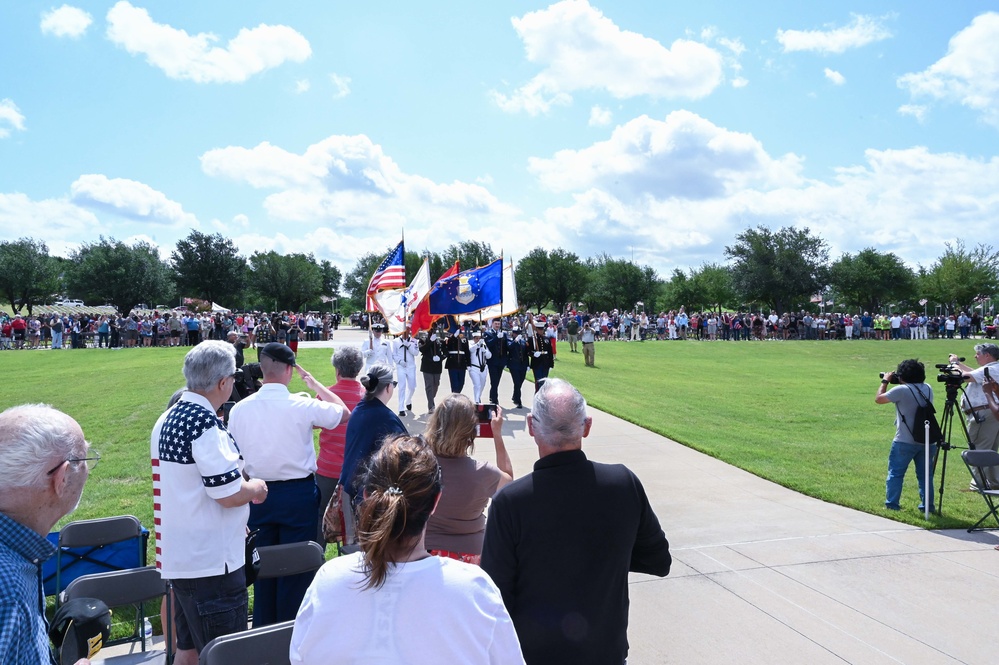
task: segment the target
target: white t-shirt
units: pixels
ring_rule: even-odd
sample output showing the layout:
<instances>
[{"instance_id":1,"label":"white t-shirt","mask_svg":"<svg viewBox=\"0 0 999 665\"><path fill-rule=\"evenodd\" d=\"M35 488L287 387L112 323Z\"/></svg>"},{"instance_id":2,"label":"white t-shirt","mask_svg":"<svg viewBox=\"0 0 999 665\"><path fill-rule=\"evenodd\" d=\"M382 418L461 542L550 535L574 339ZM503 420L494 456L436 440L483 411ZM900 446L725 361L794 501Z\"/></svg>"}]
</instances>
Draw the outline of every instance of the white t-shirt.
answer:
<instances>
[{"instance_id":1,"label":"white t-shirt","mask_svg":"<svg viewBox=\"0 0 999 665\"><path fill-rule=\"evenodd\" d=\"M363 589L362 553L332 559L320 569L308 590L296 618L290 649L290 663L318 665L334 662L341 664L405 663L409 665L440 665L444 663L512 665L524 663L515 629L496 586L479 567L450 559L433 557L393 566L384 585L377 589Z\"/></svg>"},{"instance_id":2,"label":"white t-shirt","mask_svg":"<svg viewBox=\"0 0 999 665\"><path fill-rule=\"evenodd\" d=\"M237 447L205 397L186 391L179 402L161 416L154 426L150 440L154 491L154 516L156 524L156 561L165 579L188 579L219 575L242 568L245 560L245 530L249 514L248 505L227 509L216 501L238 493L242 485L242 463Z\"/></svg>"},{"instance_id":3,"label":"white t-shirt","mask_svg":"<svg viewBox=\"0 0 999 665\"><path fill-rule=\"evenodd\" d=\"M264 383L258 392L236 404L230 412L229 428L246 462L246 470L249 477L271 481L296 480L315 473L317 467L313 433L314 426L333 430L340 422L344 410L339 405L298 394L291 394L285 385L278 383Z\"/></svg>"}]
</instances>

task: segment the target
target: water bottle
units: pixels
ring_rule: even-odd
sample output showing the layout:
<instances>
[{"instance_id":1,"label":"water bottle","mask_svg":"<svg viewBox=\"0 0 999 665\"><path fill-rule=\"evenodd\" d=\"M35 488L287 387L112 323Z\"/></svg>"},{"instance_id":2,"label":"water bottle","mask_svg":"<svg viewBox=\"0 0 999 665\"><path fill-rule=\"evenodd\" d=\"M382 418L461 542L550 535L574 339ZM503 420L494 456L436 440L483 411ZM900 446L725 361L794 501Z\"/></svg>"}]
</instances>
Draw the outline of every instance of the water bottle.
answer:
<instances>
[{"instance_id":1,"label":"water bottle","mask_svg":"<svg viewBox=\"0 0 999 665\"><path fill-rule=\"evenodd\" d=\"M153 628L149 618L144 618L144 627L143 632L145 640L150 640L153 635Z\"/></svg>"}]
</instances>

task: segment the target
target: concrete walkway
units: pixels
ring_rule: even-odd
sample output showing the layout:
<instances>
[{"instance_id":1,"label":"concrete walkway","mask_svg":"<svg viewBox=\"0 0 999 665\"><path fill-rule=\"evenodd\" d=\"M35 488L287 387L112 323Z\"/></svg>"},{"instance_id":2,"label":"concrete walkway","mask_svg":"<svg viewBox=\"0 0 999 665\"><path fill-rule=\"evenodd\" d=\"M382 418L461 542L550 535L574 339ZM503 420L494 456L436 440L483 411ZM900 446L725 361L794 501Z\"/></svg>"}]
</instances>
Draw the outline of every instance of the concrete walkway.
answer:
<instances>
[{"instance_id":1,"label":"concrete walkway","mask_svg":"<svg viewBox=\"0 0 999 665\"><path fill-rule=\"evenodd\" d=\"M605 413L590 408L594 423L583 449L592 460L625 464L639 475L671 544L674 563L668 578L631 575L630 665L680 664L685 665L803 663L904 664L999 663L990 619L999 593L999 553L992 548L999 540L994 533L969 534L962 530L928 531L813 499L764 480ZM538 453L526 430L526 410L505 410L504 434L517 477L531 471ZM403 418L412 433L422 432L426 422L426 400L420 375L413 401L415 413ZM360 344L367 334L341 329L333 343L304 343L302 347ZM493 461L492 443L484 439L476 448L475 457ZM508 373L500 390L501 406L511 405ZM529 406L533 388L525 383L524 402ZM446 372L438 401L449 392ZM467 380L464 392L471 397L471 383Z\"/></svg>"}]
</instances>

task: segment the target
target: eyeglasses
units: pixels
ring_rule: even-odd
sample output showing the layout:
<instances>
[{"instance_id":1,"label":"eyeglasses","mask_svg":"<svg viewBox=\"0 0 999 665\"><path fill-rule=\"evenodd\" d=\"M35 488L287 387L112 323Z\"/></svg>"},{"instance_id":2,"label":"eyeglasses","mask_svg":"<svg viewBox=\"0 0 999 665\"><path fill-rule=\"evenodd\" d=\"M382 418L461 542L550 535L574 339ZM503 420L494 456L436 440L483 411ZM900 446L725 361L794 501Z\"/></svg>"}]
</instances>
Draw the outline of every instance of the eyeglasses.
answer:
<instances>
[{"instance_id":1,"label":"eyeglasses","mask_svg":"<svg viewBox=\"0 0 999 665\"><path fill-rule=\"evenodd\" d=\"M65 463L76 463L85 462L89 471L92 471L97 465L101 458L101 457L98 451L92 449L88 451L92 456L81 458L68 458L48 471L46 475L52 475Z\"/></svg>"}]
</instances>

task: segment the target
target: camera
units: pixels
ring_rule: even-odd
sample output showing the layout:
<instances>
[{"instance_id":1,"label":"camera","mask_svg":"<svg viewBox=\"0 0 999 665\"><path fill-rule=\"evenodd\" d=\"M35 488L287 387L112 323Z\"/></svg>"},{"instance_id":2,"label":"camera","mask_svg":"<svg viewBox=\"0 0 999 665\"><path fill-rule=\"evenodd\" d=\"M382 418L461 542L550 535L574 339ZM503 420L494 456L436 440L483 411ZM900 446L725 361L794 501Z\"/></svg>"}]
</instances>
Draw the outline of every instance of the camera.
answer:
<instances>
[{"instance_id":1,"label":"camera","mask_svg":"<svg viewBox=\"0 0 999 665\"><path fill-rule=\"evenodd\" d=\"M889 381L890 384L899 384L899 380L898 376L893 374ZM885 379L885 373L881 372L883 373L879 373L879 377L883 380Z\"/></svg>"},{"instance_id":2,"label":"camera","mask_svg":"<svg viewBox=\"0 0 999 665\"><path fill-rule=\"evenodd\" d=\"M964 382L963 372L957 367L951 364L936 364L935 366L939 371L937 378L937 382L944 383L951 386L961 386Z\"/></svg>"}]
</instances>

